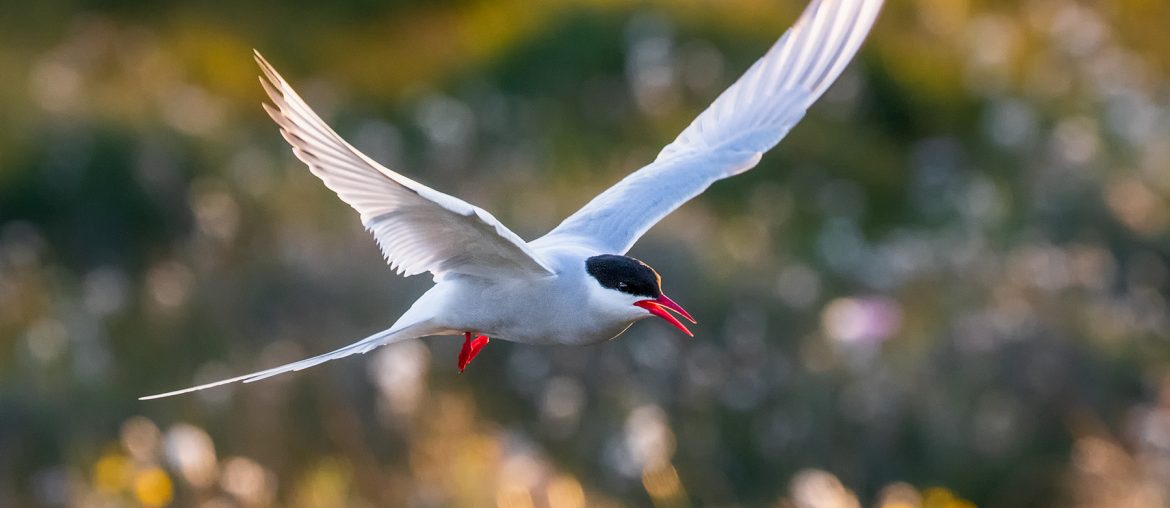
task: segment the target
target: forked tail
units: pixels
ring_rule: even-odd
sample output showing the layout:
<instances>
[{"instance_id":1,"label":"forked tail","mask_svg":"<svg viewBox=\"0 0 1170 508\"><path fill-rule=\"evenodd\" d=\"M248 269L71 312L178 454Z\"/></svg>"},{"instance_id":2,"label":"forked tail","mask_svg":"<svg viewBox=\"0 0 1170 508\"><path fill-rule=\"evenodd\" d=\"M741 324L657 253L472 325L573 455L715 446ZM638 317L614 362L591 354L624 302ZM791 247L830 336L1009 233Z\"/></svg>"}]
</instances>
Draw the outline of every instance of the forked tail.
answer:
<instances>
[{"instance_id":1,"label":"forked tail","mask_svg":"<svg viewBox=\"0 0 1170 508\"><path fill-rule=\"evenodd\" d=\"M183 394L237 382L248 383L264 379L287 372L297 371L318 365L325 362L359 353L364 353L384 345L404 340L432 335L437 333L425 322L408 325L397 329L393 327L377 333L357 342L327 353L288 364L232 378L174 391L141 397L138 400L149 400Z\"/></svg>"}]
</instances>

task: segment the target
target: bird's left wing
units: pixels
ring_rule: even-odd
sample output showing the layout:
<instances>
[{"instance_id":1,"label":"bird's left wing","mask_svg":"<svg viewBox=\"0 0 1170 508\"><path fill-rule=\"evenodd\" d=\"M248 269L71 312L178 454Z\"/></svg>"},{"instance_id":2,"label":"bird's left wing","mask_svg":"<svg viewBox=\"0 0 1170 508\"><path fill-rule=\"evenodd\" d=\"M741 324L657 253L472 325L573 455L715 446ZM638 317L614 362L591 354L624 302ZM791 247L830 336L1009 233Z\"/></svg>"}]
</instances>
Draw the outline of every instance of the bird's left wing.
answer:
<instances>
[{"instance_id":1,"label":"bird's left wing","mask_svg":"<svg viewBox=\"0 0 1170 508\"><path fill-rule=\"evenodd\" d=\"M790 30L758 61L689 125L676 140L664 148L652 163L631 174L595 198L546 235L532 242L534 247L562 244L582 245L601 252L624 253L654 224L718 180L738 174L755 166L764 152L776 145L801 118L814 101L833 83L856 52L876 18L883 0L814 0Z\"/></svg>"},{"instance_id":2,"label":"bird's left wing","mask_svg":"<svg viewBox=\"0 0 1170 508\"><path fill-rule=\"evenodd\" d=\"M275 106L264 105L299 159L345 202L359 212L363 225L373 233L388 263L400 273L408 276L430 270L437 278L449 273L493 277L523 278L548 276L554 273L525 242L486 211L457 198L429 188L389 169L371 159L346 142L321 119L258 52L254 55L264 74L260 80Z\"/></svg>"}]
</instances>

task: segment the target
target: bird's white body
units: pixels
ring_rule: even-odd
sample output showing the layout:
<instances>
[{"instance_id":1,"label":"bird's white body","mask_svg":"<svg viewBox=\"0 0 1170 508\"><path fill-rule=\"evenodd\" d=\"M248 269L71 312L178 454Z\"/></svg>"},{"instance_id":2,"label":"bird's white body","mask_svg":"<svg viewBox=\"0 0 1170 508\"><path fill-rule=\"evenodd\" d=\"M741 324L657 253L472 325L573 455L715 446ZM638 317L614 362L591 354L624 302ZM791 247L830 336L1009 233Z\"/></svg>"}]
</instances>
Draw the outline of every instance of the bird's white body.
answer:
<instances>
[{"instance_id":1,"label":"bird's white body","mask_svg":"<svg viewBox=\"0 0 1170 508\"><path fill-rule=\"evenodd\" d=\"M613 296L585 273L586 259L599 253L583 248L562 248L536 250L557 274L535 279L489 279L471 276L455 276L441 279L417 301L391 329L424 323L434 328L426 335L445 335L469 332L514 342L538 345L583 345L606 341L617 336L637 320L652 316L644 310L632 305L638 298L630 296L627 301Z\"/></svg>"},{"instance_id":2,"label":"bird's white body","mask_svg":"<svg viewBox=\"0 0 1170 508\"><path fill-rule=\"evenodd\" d=\"M149 397L163 397L238 381L250 382L373 349L392 342L433 335L467 334L460 369L486 344L486 337L471 344L472 333L526 344L583 345L612 339L640 319L655 315L690 333L666 308L690 320L690 315L661 292L661 277L645 264L622 255L656 222L718 181L754 168L763 154L777 144L841 73L874 23L883 0L813 0L799 20L772 48L661 151L654 161L607 189L543 237L527 243L482 209L409 179L362 154L331 129L257 52L256 58L265 75L260 79L274 106L264 105L295 153L323 183L358 212L364 225L372 232L390 266L406 276L431 271L436 282L391 328L323 355L231 379Z\"/></svg>"}]
</instances>

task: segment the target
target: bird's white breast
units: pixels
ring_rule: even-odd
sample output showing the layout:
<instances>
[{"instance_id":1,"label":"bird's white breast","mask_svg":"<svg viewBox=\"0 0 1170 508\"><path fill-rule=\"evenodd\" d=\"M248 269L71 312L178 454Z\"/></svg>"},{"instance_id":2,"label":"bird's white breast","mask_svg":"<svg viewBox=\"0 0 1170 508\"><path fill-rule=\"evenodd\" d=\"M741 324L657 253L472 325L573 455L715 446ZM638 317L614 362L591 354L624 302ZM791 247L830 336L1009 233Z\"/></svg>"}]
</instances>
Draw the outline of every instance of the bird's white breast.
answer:
<instances>
[{"instance_id":1,"label":"bird's white breast","mask_svg":"<svg viewBox=\"0 0 1170 508\"><path fill-rule=\"evenodd\" d=\"M585 270L585 260L591 253L578 249L560 248L542 252L544 259L558 270L555 276L533 279L505 279L493 280L476 277L454 277L439 282L427 295L443 309L436 313L436 321L449 329L485 334L492 338L530 344L554 344L579 345L600 342L614 338L647 313L629 303L606 298L606 291Z\"/></svg>"}]
</instances>

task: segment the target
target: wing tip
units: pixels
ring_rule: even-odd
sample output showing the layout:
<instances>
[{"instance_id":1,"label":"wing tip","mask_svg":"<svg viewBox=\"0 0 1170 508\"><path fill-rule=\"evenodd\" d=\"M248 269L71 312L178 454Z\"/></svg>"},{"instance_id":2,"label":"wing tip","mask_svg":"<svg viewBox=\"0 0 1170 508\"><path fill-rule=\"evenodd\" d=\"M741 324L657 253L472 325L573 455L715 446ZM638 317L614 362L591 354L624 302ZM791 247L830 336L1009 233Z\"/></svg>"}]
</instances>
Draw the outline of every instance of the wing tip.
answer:
<instances>
[{"instance_id":1,"label":"wing tip","mask_svg":"<svg viewBox=\"0 0 1170 508\"><path fill-rule=\"evenodd\" d=\"M258 49L254 48L252 49L254 60L262 67L269 67L271 66L266 59L260 52Z\"/></svg>"},{"instance_id":2,"label":"wing tip","mask_svg":"<svg viewBox=\"0 0 1170 508\"><path fill-rule=\"evenodd\" d=\"M200 391L205 389L218 387L242 381L245 381L257 373L245 375L213 382L173 391L139 397L138 400L141 401L158 399Z\"/></svg>"},{"instance_id":3,"label":"wing tip","mask_svg":"<svg viewBox=\"0 0 1170 508\"><path fill-rule=\"evenodd\" d=\"M213 386L198 386L195 387L167 392L156 394L139 397L137 400L141 401L154 400L195 392L206 388L210 388Z\"/></svg>"}]
</instances>

